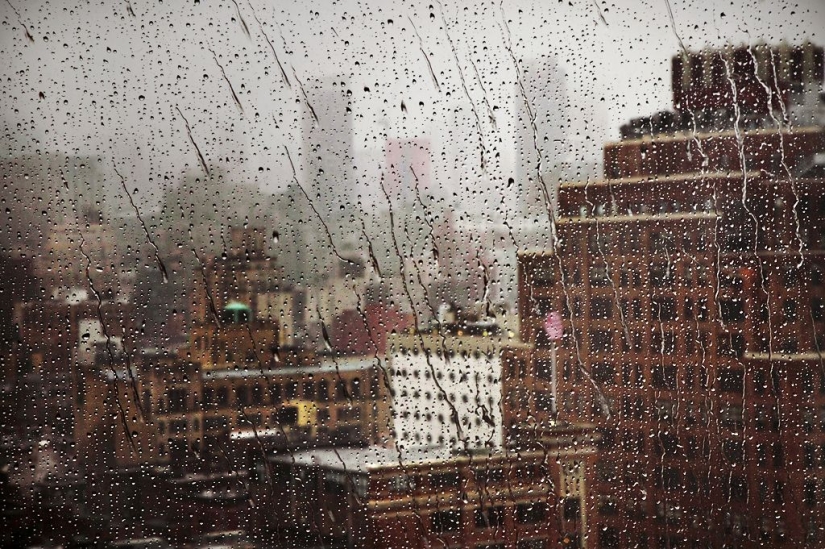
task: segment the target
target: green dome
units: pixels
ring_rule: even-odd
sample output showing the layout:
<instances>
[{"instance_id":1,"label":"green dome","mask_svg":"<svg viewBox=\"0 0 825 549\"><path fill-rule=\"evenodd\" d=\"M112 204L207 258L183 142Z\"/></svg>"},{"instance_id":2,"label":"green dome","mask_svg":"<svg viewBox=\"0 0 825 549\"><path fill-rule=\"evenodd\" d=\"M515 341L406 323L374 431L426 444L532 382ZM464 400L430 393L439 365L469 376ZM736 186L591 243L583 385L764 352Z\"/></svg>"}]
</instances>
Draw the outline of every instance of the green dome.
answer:
<instances>
[{"instance_id":1,"label":"green dome","mask_svg":"<svg viewBox=\"0 0 825 549\"><path fill-rule=\"evenodd\" d=\"M241 324L249 322L252 316L252 309L247 305L237 301L229 301L224 307L221 315L223 323L234 324Z\"/></svg>"}]
</instances>

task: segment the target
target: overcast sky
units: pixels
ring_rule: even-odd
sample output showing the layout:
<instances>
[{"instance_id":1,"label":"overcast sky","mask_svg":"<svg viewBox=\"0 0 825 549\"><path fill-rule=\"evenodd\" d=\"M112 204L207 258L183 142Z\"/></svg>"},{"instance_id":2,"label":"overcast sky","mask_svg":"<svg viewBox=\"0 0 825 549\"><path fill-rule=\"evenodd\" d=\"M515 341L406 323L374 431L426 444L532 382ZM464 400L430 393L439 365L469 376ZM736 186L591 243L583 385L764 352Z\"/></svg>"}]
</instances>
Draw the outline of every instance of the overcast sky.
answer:
<instances>
[{"instance_id":1,"label":"overcast sky","mask_svg":"<svg viewBox=\"0 0 825 549\"><path fill-rule=\"evenodd\" d=\"M448 112L457 105L471 105L482 115L490 105L497 123L481 115L478 127L491 160L484 175L495 187L514 173L513 119L517 75L510 51L519 62L554 54L564 72L573 116L572 127L579 132L563 155L593 157L605 140L618 138L618 126L632 117L668 108L670 101L670 57L679 51L678 35L689 49L729 44L807 40L825 45L825 3L821 0L671 1L673 27L665 0L569 1L550 0L490 2L405 2L393 1L281 2L257 0L127 0L68 1L12 0L0 4L2 77L0 87L6 131L3 137L4 154L21 154L44 150L101 155L126 171L145 203L151 203L165 176L172 180L200 166L178 108L190 123L193 138L210 164L222 164L237 181L276 191L288 182L291 173L283 151L286 145L300 167L303 87L311 104L318 80L330 75L347 75L351 92L357 172L366 180L379 173L383 135L432 138L437 176L441 151L446 149ZM286 84L277 63L281 62L291 86ZM227 79L242 105L236 106ZM438 87L429 73L430 61Z\"/></svg>"}]
</instances>

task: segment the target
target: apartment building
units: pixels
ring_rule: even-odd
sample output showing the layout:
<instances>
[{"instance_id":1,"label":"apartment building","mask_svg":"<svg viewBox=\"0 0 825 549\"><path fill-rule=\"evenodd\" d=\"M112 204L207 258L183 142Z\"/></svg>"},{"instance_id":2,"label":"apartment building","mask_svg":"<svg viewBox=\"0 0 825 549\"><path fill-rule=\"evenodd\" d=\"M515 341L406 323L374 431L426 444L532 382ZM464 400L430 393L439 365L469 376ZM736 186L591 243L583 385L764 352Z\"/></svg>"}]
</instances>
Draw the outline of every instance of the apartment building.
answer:
<instances>
[{"instance_id":1,"label":"apartment building","mask_svg":"<svg viewBox=\"0 0 825 549\"><path fill-rule=\"evenodd\" d=\"M593 511L586 473L593 463L596 454L591 429L580 427L559 428L538 444L512 451L499 449L488 452L457 453L446 447L405 450L389 447L307 450L270 458L271 485L259 484L258 492L273 498L277 505L262 505L261 529L280 543L292 546L316 546L325 545L371 549L445 547L540 549L552 547L583 547L589 530L589 513Z\"/></svg>"},{"instance_id":2,"label":"apartment building","mask_svg":"<svg viewBox=\"0 0 825 549\"><path fill-rule=\"evenodd\" d=\"M825 169L825 128L800 118L791 126L794 108L811 89L805 82L822 83L822 48L806 45L795 49L758 47L755 59L744 48L707 51L674 60L674 68L713 66L715 86L728 98L727 104L708 103L712 95L677 93L675 110L624 126L622 141L605 146L605 180L562 183L554 249L522 252L519 257L519 305L522 339L534 347L507 353L505 370L517 375L504 377L505 429L532 423L539 427L565 421L593 421L602 435L594 489L599 495L599 547L693 547L822 546L825 523L824 431L825 387L822 349L825 342ZM762 99L749 92L765 73L765 65L777 75ZM674 80L693 82L675 70Z\"/></svg>"}]
</instances>

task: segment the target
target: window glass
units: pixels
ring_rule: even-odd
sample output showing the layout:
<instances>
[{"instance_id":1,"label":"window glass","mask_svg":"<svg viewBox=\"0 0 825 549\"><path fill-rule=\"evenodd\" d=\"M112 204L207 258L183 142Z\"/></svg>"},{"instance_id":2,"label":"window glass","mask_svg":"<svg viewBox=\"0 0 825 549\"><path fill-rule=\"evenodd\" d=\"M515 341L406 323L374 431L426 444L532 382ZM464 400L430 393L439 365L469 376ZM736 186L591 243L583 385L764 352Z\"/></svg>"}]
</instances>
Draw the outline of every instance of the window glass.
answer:
<instances>
[{"instance_id":1,"label":"window glass","mask_svg":"<svg viewBox=\"0 0 825 549\"><path fill-rule=\"evenodd\" d=\"M274 2L262 0L154 1L5 0L0 7L2 125L0 130L0 547L330 547L398 549L404 546L507 549L580 548L816 547L825 545L825 253L825 8L821 0L741 0L729 6L700 0L548 2L539 0L424 2L385 0Z\"/></svg>"}]
</instances>

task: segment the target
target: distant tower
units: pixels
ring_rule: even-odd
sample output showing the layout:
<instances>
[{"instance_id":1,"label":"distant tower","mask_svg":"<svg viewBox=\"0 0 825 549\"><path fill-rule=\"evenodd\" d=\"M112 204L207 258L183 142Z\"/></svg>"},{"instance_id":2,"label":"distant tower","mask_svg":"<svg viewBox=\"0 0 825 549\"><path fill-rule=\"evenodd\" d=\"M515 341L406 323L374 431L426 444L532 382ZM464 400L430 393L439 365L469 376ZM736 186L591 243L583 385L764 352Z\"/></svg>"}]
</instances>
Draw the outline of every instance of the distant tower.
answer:
<instances>
[{"instance_id":1,"label":"distant tower","mask_svg":"<svg viewBox=\"0 0 825 549\"><path fill-rule=\"evenodd\" d=\"M344 205L344 211L350 210L349 206L357 201L354 190L355 183L351 173L353 158L352 129L352 113L348 96L349 86L348 79L340 75L323 79L304 82L307 98L303 114L303 140L305 159L305 175L307 182L307 191L312 190L311 194L320 193L326 213L337 215L342 212L340 206Z\"/></svg>"},{"instance_id":2,"label":"distant tower","mask_svg":"<svg viewBox=\"0 0 825 549\"><path fill-rule=\"evenodd\" d=\"M555 165L563 161L568 148L569 132L569 108L564 74L559 67L556 57L552 54L546 54L539 59L529 60L521 64L521 78L524 88L524 94L518 88L514 94L516 110L516 174L517 190L521 199L522 213L536 213L544 210L544 201L538 180L539 157L536 148L541 153L542 171L551 201L555 205L555 187L549 175ZM529 113L534 116L536 129L535 136ZM524 100L524 95L528 99L530 112Z\"/></svg>"},{"instance_id":3,"label":"distant tower","mask_svg":"<svg viewBox=\"0 0 825 549\"><path fill-rule=\"evenodd\" d=\"M474 122L474 117L471 104L466 102L450 105L450 110L447 114L448 122L445 150L447 155L446 159L448 183L440 185L446 188L442 190L443 197L450 204L454 203L456 199L449 195L455 191L460 197L470 181L477 182L476 176L480 174L481 157L478 132Z\"/></svg>"}]
</instances>

